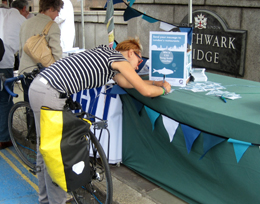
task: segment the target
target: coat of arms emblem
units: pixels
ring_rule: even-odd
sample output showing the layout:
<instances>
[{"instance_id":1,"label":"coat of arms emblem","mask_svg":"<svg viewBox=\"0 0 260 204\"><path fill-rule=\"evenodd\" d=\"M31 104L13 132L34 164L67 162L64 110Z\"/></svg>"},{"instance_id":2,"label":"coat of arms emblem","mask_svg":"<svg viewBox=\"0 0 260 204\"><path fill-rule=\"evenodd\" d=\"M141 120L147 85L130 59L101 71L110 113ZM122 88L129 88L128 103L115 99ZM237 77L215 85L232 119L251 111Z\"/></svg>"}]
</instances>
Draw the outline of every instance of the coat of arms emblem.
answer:
<instances>
[{"instance_id":1,"label":"coat of arms emblem","mask_svg":"<svg viewBox=\"0 0 260 204\"><path fill-rule=\"evenodd\" d=\"M206 29L207 22L207 18L205 18L205 16L201 14L199 15L196 16L198 17L194 17L195 21L195 28L202 29Z\"/></svg>"}]
</instances>

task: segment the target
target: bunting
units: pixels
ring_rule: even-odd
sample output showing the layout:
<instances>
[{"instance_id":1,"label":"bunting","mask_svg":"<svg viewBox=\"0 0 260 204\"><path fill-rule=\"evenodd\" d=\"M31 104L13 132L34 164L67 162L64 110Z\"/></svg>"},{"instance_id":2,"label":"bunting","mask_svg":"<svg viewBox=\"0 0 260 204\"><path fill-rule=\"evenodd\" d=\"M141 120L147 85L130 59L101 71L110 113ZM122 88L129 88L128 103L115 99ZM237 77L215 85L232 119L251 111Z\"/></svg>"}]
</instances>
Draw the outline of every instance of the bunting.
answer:
<instances>
[{"instance_id":1,"label":"bunting","mask_svg":"<svg viewBox=\"0 0 260 204\"><path fill-rule=\"evenodd\" d=\"M154 130L155 123L157 119L160 115L159 113L153 110L146 106L144 106L149 118L150 118L150 120L152 124L152 130Z\"/></svg>"},{"instance_id":2,"label":"bunting","mask_svg":"<svg viewBox=\"0 0 260 204\"><path fill-rule=\"evenodd\" d=\"M118 95L123 94L127 94L127 92L118 85L114 85L112 88L111 92L108 94L120 94Z\"/></svg>"},{"instance_id":3,"label":"bunting","mask_svg":"<svg viewBox=\"0 0 260 204\"><path fill-rule=\"evenodd\" d=\"M173 139L176 131L179 125L179 123L163 115L162 114L163 123L166 130L169 136L170 140L171 143Z\"/></svg>"},{"instance_id":4,"label":"bunting","mask_svg":"<svg viewBox=\"0 0 260 204\"><path fill-rule=\"evenodd\" d=\"M211 135L207 133L203 133L203 145L204 153L200 158L200 160L204 157L209 150L220 143L226 140L226 139L219 137Z\"/></svg>"},{"instance_id":5,"label":"bunting","mask_svg":"<svg viewBox=\"0 0 260 204\"><path fill-rule=\"evenodd\" d=\"M128 6L125 11L124 14L124 21L127 21L133 18L138 17L144 14L142 14L142 13Z\"/></svg>"},{"instance_id":6,"label":"bunting","mask_svg":"<svg viewBox=\"0 0 260 204\"><path fill-rule=\"evenodd\" d=\"M108 39L109 43L109 47L111 47L112 48L114 44L114 19L113 14L114 16L114 11L113 0L107 0L106 17L105 22L107 25Z\"/></svg>"},{"instance_id":7,"label":"bunting","mask_svg":"<svg viewBox=\"0 0 260 204\"><path fill-rule=\"evenodd\" d=\"M154 23L159 21L161 22L160 27L162 29L167 31L171 31L186 32L188 37L187 41L190 46L192 43L192 38L193 28L191 27L179 27L178 25L174 25L167 23L164 22L150 16L146 15L146 14L139 11L130 7L131 6L127 6L127 7L124 13L124 21L127 21L133 18L137 17L142 16L142 18L150 23Z\"/></svg>"},{"instance_id":8,"label":"bunting","mask_svg":"<svg viewBox=\"0 0 260 204\"><path fill-rule=\"evenodd\" d=\"M113 0L113 3L114 5L120 3L124 3L124 1L122 0ZM105 9L107 6L107 1L104 7Z\"/></svg>"},{"instance_id":9,"label":"bunting","mask_svg":"<svg viewBox=\"0 0 260 204\"><path fill-rule=\"evenodd\" d=\"M158 20L144 14L142 15L142 19L143 19L149 22L149 23L153 23L158 22Z\"/></svg>"},{"instance_id":10,"label":"bunting","mask_svg":"<svg viewBox=\"0 0 260 204\"><path fill-rule=\"evenodd\" d=\"M132 7L133 3L134 5L135 0L127 0L127 2L130 2L129 6Z\"/></svg>"},{"instance_id":11,"label":"bunting","mask_svg":"<svg viewBox=\"0 0 260 204\"><path fill-rule=\"evenodd\" d=\"M144 105L140 102L132 97L132 99L136 107L138 114L141 110L143 106L144 106L148 116L152 124L152 129L153 131L155 127L155 123L158 118L161 114L164 127L168 134L170 142L172 142L174 137L176 133L176 131L179 126L180 125L184 135L186 146L188 153L190 153L192 147L196 139L201 135L203 135L203 148L204 152L203 155L198 159L201 160L207 153L207 152L217 145L227 140L229 143L233 143L233 145L236 157L238 163L245 152L248 148L250 146L257 145L255 144L254 144L238 140L225 138L209 134L210 133L201 132L201 131L191 127L187 125L181 124L178 122L151 109Z\"/></svg>"},{"instance_id":12,"label":"bunting","mask_svg":"<svg viewBox=\"0 0 260 204\"><path fill-rule=\"evenodd\" d=\"M231 138L229 139L228 140L229 143L233 143L233 145L237 161L238 164L240 160L243 155L250 145L251 147L252 145L252 144L247 142L236 140Z\"/></svg>"},{"instance_id":13,"label":"bunting","mask_svg":"<svg viewBox=\"0 0 260 204\"><path fill-rule=\"evenodd\" d=\"M190 151L194 142L200 134L201 132L198 130L183 124L181 124L181 126L184 136L185 140L188 153L190 153Z\"/></svg>"}]
</instances>

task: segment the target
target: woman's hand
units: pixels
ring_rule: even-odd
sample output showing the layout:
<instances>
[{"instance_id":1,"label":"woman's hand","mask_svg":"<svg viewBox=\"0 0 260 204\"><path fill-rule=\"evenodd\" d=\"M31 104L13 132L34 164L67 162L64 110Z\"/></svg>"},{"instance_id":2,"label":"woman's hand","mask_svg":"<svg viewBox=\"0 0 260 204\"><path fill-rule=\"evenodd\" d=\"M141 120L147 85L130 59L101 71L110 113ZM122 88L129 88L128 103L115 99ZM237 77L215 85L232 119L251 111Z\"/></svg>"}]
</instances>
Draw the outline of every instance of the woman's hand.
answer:
<instances>
[{"instance_id":1,"label":"woman's hand","mask_svg":"<svg viewBox=\"0 0 260 204\"><path fill-rule=\"evenodd\" d=\"M171 90L171 85L166 81L162 82L164 81L152 81L152 83L150 84L161 87L163 86L166 90L166 94L170 92Z\"/></svg>"},{"instance_id":2,"label":"woman's hand","mask_svg":"<svg viewBox=\"0 0 260 204\"><path fill-rule=\"evenodd\" d=\"M164 94L168 94L171 90L171 85L167 82L166 81L162 83L162 85L165 89L166 87L166 93Z\"/></svg>"}]
</instances>

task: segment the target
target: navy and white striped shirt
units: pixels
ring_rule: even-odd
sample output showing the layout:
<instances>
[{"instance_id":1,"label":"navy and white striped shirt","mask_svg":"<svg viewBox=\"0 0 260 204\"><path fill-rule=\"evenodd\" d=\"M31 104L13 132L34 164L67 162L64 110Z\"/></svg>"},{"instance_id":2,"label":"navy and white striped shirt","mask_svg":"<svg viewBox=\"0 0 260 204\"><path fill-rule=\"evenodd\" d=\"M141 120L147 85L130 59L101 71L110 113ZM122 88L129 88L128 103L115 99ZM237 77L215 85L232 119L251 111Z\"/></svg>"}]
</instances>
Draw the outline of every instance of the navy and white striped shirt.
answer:
<instances>
[{"instance_id":1,"label":"navy and white striped shirt","mask_svg":"<svg viewBox=\"0 0 260 204\"><path fill-rule=\"evenodd\" d=\"M96 88L104 85L118 73L117 71L112 69L111 64L115 61L126 61L126 60L121 53L115 50L104 45L101 45L97 47L66 58L61 59L53 64L48 68L39 74L42 76L48 81L53 88L62 93L66 93L69 95L76 93L82 90L87 89Z\"/></svg>"}]
</instances>

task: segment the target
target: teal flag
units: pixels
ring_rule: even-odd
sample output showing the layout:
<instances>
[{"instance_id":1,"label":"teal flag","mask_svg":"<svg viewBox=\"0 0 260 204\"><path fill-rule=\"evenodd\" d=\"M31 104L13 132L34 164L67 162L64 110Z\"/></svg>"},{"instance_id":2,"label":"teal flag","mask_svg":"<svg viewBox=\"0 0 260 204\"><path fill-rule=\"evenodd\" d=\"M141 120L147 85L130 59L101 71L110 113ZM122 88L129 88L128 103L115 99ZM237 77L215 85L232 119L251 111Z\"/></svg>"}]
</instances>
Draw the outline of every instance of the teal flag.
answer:
<instances>
[{"instance_id":1,"label":"teal flag","mask_svg":"<svg viewBox=\"0 0 260 204\"><path fill-rule=\"evenodd\" d=\"M159 21L158 20L144 14L143 13L142 18L150 23L154 23Z\"/></svg>"},{"instance_id":2,"label":"teal flag","mask_svg":"<svg viewBox=\"0 0 260 204\"><path fill-rule=\"evenodd\" d=\"M146 106L144 106L147 113L149 117L152 124L152 130L154 130L155 123L157 119L160 115L161 114L151 109Z\"/></svg>"},{"instance_id":3,"label":"teal flag","mask_svg":"<svg viewBox=\"0 0 260 204\"><path fill-rule=\"evenodd\" d=\"M134 5L135 0L129 0L126 2L130 2L129 6L132 7L133 3Z\"/></svg>"},{"instance_id":4,"label":"teal flag","mask_svg":"<svg viewBox=\"0 0 260 204\"><path fill-rule=\"evenodd\" d=\"M235 153L237 161L238 164L243 155L245 153L249 146L252 146L252 144L250 143L238 140L236 140L231 138L229 139L228 140L229 143L233 143L233 146Z\"/></svg>"}]
</instances>

